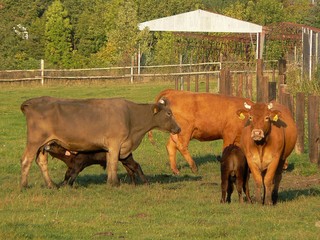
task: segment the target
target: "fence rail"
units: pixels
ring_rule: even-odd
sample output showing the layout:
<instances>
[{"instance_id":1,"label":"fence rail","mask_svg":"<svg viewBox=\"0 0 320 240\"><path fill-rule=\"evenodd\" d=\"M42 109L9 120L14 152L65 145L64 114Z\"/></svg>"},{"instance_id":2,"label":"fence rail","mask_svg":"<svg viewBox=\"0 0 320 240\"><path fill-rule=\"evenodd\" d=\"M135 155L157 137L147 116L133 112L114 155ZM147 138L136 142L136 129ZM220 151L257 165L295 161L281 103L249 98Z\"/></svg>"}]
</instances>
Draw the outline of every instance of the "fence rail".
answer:
<instances>
[{"instance_id":1,"label":"fence rail","mask_svg":"<svg viewBox=\"0 0 320 240\"><path fill-rule=\"evenodd\" d=\"M219 76L220 68L228 68L233 72L249 72L254 73L256 70L256 62L213 62L182 64L148 66L130 66L120 67L98 68L72 69L45 69L42 61L40 69L28 70L4 70L0 71L0 83L12 82L38 81L45 85L46 80L86 80L95 79L99 80L120 79L127 79L133 82L137 79L142 80L153 78L184 77L182 76L208 75L212 74ZM265 62L266 67L265 71L271 71L276 61Z\"/></svg>"}]
</instances>

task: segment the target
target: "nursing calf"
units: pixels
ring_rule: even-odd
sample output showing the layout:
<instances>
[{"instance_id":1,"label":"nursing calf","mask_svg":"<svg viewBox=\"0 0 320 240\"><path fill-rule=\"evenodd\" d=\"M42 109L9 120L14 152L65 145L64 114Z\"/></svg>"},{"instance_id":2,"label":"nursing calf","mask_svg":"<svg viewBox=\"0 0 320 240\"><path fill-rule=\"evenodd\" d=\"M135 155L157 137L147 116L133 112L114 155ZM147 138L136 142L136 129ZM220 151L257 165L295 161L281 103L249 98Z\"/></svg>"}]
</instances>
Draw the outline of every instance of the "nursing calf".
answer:
<instances>
[{"instance_id":1,"label":"nursing calf","mask_svg":"<svg viewBox=\"0 0 320 240\"><path fill-rule=\"evenodd\" d=\"M160 99L156 104L138 104L121 98L99 99L63 99L48 97L40 97L25 101L21 106L21 110L25 114L27 125L27 145L21 159L21 187L27 187L28 183L27 179L32 161L35 159L49 188L55 186L50 177L48 171L47 152L41 151L44 146L54 142L66 149L76 152L88 152L105 151L107 164L107 183L115 186L119 185L119 180L117 174L117 165L119 159L126 159L140 144L145 134L154 128L175 134L180 132L180 129L176 122L170 109L168 108L165 99Z\"/></svg>"},{"instance_id":2,"label":"nursing calf","mask_svg":"<svg viewBox=\"0 0 320 240\"><path fill-rule=\"evenodd\" d=\"M242 189L246 196L247 201L251 203L251 198L250 198L248 182L249 180L249 170L245 156L239 147L232 144L224 149L222 154L221 163L221 188L222 194L221 199L221 203L231 202L231 195L233 192L234 185L235 183L238 194L240 204L243 202L242 193Z\"/></svg>"},{"instance_id":3,"label":"nursing calf","mask_svg":"<svg viewBox=\"0 0 320 240\"><path fill-rule=\"evenodd\" d=\"M96 164L101 165L106 170L106 151L88 152L71 152L55 143L50 144L45 146L44 151L48 152L52 157L57 158L61 160L66 164L68 168L65 174L64 181L59 185L64 185L68 184L72 186L76 178L83 169L91 165ZM126 159L118 159L123 165L127 171L128 175L131 179L131 183L136 184L136 175L138 175L143 182L147 184L147 180L140 166L133 158L131 153Z\"/></svg>"},{"instance_id":4,"label":"nursing calf","mask_svg":"<svg viewBox=\"0 0 320 240\"><path fill-rule=\"evenodd\" d=\"M272 102L268 104L263 103L249 104L244 104L244 108L238 110L237 113L239 117L245 121L245 123L241 137L241 147L247 159L248 164L255 183L255 197L258 202L269 205L277 203L279 186L282 176L282 172L285 161L292 151L295 145L297 137L297 129L290 112L286 107L275 102Z\"/></svg>"}]
</instances>

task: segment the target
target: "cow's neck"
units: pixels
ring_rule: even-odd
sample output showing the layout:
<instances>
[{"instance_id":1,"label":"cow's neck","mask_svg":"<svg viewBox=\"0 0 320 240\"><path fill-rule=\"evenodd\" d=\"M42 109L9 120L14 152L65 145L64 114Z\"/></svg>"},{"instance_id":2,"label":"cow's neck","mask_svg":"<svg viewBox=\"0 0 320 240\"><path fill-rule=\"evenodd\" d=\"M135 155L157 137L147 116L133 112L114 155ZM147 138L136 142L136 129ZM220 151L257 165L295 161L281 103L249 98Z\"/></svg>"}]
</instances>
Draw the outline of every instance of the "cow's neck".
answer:
<instances>
[{"instance_id":1,"label":"cow's neck","mask_svg":"<svg viewBox=\"0 0 320 240\"><path fill-rule=\"evenodd\" d=\"M130 116L130 123L131 127L130 131L134 136L134 137L138 139L140 138L142 139L145 134L152 129L156 127L155 123L153 121L153 115L154 115L152 110L153 104L135 104L134 108L130 108L131 113Z\"/></svg>"}]
</instances>

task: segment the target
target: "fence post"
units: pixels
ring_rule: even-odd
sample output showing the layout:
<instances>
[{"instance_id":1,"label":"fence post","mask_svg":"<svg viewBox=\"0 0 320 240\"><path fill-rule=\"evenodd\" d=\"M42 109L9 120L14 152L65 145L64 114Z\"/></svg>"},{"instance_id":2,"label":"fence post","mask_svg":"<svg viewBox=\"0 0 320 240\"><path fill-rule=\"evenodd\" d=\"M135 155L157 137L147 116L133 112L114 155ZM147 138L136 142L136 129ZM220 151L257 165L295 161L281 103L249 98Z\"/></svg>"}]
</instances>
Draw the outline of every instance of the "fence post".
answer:
<instances>
[{"instance_id":1,"label":"fence post","mask_svg":"<svg viewBox=\"0 0 320 240\"><path fill-rule=\"evenodd\" d=\"M256 90L256 101L258 102L262 102L264 101L263 96L263 64L263 60L261 59L257 59L256 73L256 77L257 81L255 82L257 83Z\"/></svg>"},{"instance_id":2,"label":"fence post","mask_svg":"<svg viewBox=\"0 0 320 240\"><path fill-rule=\"evenodd\" d=\"M44 85L44 61L45 60L41 59L41 85Z\"/></svg>"},{"instance_id":3,"label":"fence post","mask_svg":"<svg viewBox=\"0 0 320 240\"><path fill-rule=\"evenodd\" d=\"M246 92L246 96L248 99L252 99L252 76L251 74L247 74L246 81L246 87L247 91Z\"/></svg>"},{"instance_id":4,"label":"fence post","mask_svg":"<svg viewBox=\"0 0 320 240\"><path fill-rule=\"evenodd\" d=\"M198 92L199 90L199 74L197 74L195 78L195 92ZM198 72L200 72L201 68L200 70L200 65L198 65Z\"/></svg>"},{"instance_id":5,"label":"fence post","mask_svg":"<svg viewBox=\"0 0 320 240\"><path fill-rule=\"evenodd\" d=\"M206 92L209 92L209 74L207 74L206 77Z\"/></svg>"},{"instance_id":6,"label":"fence post","mask_svg":"<svg viewBox=\"0 0 320 240\"><path fill-rule=\"evenodd\" d=\"M276 100L276 82L268 82L268 102L273 101L271 100Z\"/></svg>"},{"instance_id":7,"label":"fence post","mask_svg":"<svg viewBox=\"0 0 320 240\"><path fill-rule=\"evenodd\" d=\"M304 130L305 110L305 94L301 92L298 92L296 96L296 122L298 134L296 145L295 149L297 154L300 154L304 152Z\"/></svg>"},{"instance_id":8,"label":"fence post","mask_svg":"<svg viewBox=\"0 0 320 240\"><path fill-rule=\"evenodd\" d=\"M232 95L232 78L229 69L221 69L220 72L221 79L219 93L227 95Z\"/></svg>"},{"instance_id":9,"label":"fence post","mask_svg":"<svg viewBox=\"0 0 320 240\"><path fill-rule=\"evenodd\" d=\"M184 78L182 74L180 77L180 90L184 90ZM182 54L180 54L180 73L183 73L182 60L183 62L182 55Z\"/></svg>"},{"instance_id":10,"label":"fence post","mask_svg":"<svg viewBox=\"0 0 320 240\"><path fill-rule=\"evenodd\" d=\"M131 73L130 71L131 80L130 80L132 84L134 79L133 73L134 75L134 56L132 56L131 67Z\"/></svg>"},{"instance_id":11,"label":"fence post","mask_svg":"<svg viewBox=\"0 0 320 240\"><path fill-rule=\"evenodd\" d=\"M312 163L317 163L320 167L320 162L319 147L320 143L319 124L319 96L309 95L308 100L308 117L309 121L308 125L309 147L309 158Z\"/></svg>"},{"instance_id":12,"label":"fence post","mask_svg":"<svg viewBox=\"0 0 320 240\"><path fill-rule=\"evenodd\" d=\"M283 103L283 95L286 91L286 84L284 84L284 82L285 76L283 75L279 75L278 90L279 91L278 94L279 94L278 97L278 101L281 103Z\"/></svg>"},{"instance_id":13,"label":"fence post","mask_svg":"<svg viewBox=\"0 0 320 240\"><path fill-rule=\"evenodd\" d=\"M237 92L237 96L239 97L243 97L243 75L241 72L238 76Z\"/></svg>"},{"instance_id":14,"label":"fence post","mask_svg":"<svg viewBox=\"0 0 320 240\"><path fill-rule=\"evenodd\" d=\"M269 92L268 86L269 78L268 76L263 76L262 79L262 90L261 88L262 92L262 102L266 102L264 103L268 102Z\"/></svg>"},{"instance_id":15,"label":"fence post","mask_svg":"<svg viewBox=\"0 0 320 240\"><path fill-rule=\"evenodd\" d=\"M225 88L226 77L227 73L226 75L227 70L225 69L221 69L220 72L220 77L219 92L221 94L225 94L226 91Z\"/></svg>"},{"instance_id":16,"label":"fence post","mask_svg":"<svg viewBox=\"0 0 320 240\"><path fill-rule=\"evenodd\" d=\"M187 78L187 91L190 91L190 74Z\"/></svg>"}]
</instances>

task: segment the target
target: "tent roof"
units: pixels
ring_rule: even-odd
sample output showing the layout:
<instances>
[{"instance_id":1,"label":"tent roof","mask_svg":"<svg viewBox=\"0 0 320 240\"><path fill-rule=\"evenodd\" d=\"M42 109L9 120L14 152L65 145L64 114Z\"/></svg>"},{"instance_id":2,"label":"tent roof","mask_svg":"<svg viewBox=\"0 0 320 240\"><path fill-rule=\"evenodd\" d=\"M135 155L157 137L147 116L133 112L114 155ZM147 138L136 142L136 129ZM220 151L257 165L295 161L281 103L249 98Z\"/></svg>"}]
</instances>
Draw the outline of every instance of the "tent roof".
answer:
<instances>
[{"instance_id":1,"label":"tent roof","mask_svg":"<svg viewBox=\"0 0 320 240\"><path fill-rule=\"evenodd\" d=\"M240 20L222 15L198 9L194 11L188 12L167 17L165 17L149 21L143 22L139 24L139 29L142 30L147 27L148 27L150 31L161 31L184 32L217 32L240 33L261 33L263 27L259 25Z\"/></svg>"}]
</instances>

